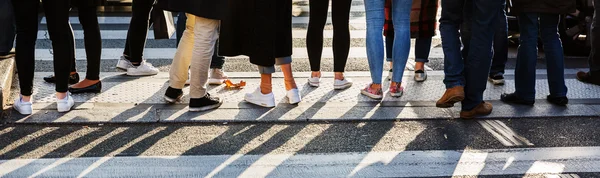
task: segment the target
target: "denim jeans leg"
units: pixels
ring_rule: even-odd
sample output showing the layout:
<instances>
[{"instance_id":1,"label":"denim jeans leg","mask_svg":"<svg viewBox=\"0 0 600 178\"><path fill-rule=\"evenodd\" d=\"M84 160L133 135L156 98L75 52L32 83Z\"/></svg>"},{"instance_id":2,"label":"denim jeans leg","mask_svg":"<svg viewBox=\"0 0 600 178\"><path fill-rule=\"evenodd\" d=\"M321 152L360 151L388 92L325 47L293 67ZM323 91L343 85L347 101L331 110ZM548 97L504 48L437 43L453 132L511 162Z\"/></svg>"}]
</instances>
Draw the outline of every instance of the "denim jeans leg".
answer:
<instances>
[{"instance_id":1,"label":"denim jeans leg","mask_svg":"<svg viewBox=\"0 0 600 178\"><path fill-rule=\"evenodd\" d=\"M367 31L366 32L366 42L367 56L371 75L372 83L377 84L382 84L382 77L384 58L384 49L382 33L385 20L385 15L384 10L385 0L365 0L364 2L365 6Z\"/></svg>"},{"instance_id":2,"label":"denim jeans leg","mask_svg":"<svg viewBox=\"0 0 600 178\"><path fill-rule=\"evenodd\" d=\"M544 47L545 56L547 65L548 81L551 96L562 97L567 95L567 88L565 83L564 72L564 55L563 48L558 32L557 28L560 20L560 16L555 14L540 14L540 34Z\"/></svg>"},{"instance_id":3,"label":"denim jeans leg","mask_svg":"<svg viewBox=\"0 0 600 178\"><path fill-rule=\"evenodd\" d=\"M465 111L471 110L483 102L483 94L486 88L487 80L487 75L490 69L492 53L492 46L494 34L494 23L498 16L498 12L503 9L502 3L506 0L473 0L473 9L472 32L470 48L468 56L465 65L464 73L465 77L465 98L462 103L462 110Z\"/></svg>"},{"instance_id":4,"label":"denim jeans leg","mask_svg":"<svg viewBox=\"0 0 600 178\"><path fill-rule=\"evenodd\" d=\"M491 67L489 76L497 75L499 74L503 75L505 72L505 67L508 57L508 31L507 16L505 10L499 11L499 17L497 18L496 25L497 25L496 32L494 38L494 54Z\"/></svg>"},{"instance_id":5,"label":"denim jeans leg","mask_svg":"<svg viewBox=\"0 0 600 178\"><path fill-rule=\"evenodd\" d=\"M391 81L401 83L405 67L409 56L411 43L410 40L410 14L412 6L412 0L392 0L392 19L394 27L394 34L393 59L393 77Z\"/></svg>"},{"instance_id":6,"label":"denim jeans leg","mask_svg":"<svg viewBox=\"0 0 600 178\"><path fill-rule=\"evenodd\" d=\"M527 100L535 100L535 73L537 58L538 51L537 47L538 43L538 34L539 24L538 19L539 15L536 13L524 13L518 16L518 20L520 33L520 43L518 50L517 60L515 74L515 93L521 98Z\"/></svg>"},{"instance_id":7,"label":"denim jeans leg","mask_svg":"<svg viewBox=\"0 0 600 178\"><path fill-rule=\"evenodd\" d=\"M592 25L591 30L591 50L589 58L590 74L591 72L592 76L596 77L600 76L600 28L596 26L600 24L600 17L597 17L600 12L600 0L594 0L594 8L595 8Z\"/></svg>"},{"instance_id":8,"label":"denim jeans leg","mask_svg":"<svg viewBox=\"0 0 600 178\"><path fill-rule=\"evenodd\" d=\"M12 8L11 0L0 0L0 22L3 22L3 25L0 26L0 53L6 53L10 52L13 47L13 45L15 37L15 19L14 14Z\"/></svg>"},{"instance_id":9,"label":"denim jeans leg","mask_svg":"<svg viewBox=\"0 0 600 178\"><path fill-rule=\"evenodd\" d=\"M444 72L445 74L444 83L448 89L457 86L464 86L464 79L463 75L464 65L463 59L461 53L461 45L459 33L459 29L463 20L463 9L465 0L441 0L442 8L442 12L440 22L440 32L442 40L442 44L445 57L444 60Z\"/></svg>"}]
</instances>

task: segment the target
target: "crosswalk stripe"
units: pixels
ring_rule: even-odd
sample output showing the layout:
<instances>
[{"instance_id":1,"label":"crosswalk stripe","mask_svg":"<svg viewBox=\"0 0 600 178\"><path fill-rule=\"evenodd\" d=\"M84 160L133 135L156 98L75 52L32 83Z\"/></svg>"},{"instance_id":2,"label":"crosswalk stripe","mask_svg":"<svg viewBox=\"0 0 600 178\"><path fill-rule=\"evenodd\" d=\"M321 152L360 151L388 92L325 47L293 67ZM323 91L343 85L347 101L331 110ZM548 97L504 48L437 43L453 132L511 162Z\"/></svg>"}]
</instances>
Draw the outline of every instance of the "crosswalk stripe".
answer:
<instances>
[{"instance_id":1,"label":"crosswalk stripe","mask_svg":"<svg viewBox=\"0 0 600 178\"><path fill-rule=\"evenodd\" d=\"M75 158L58 165L52 165L61 158L29 159L1 160L0 164L9 162L13 163L3 165L5 170L15 170L11 172L4 172L4 176L26 177L51 165L55 167L38 174L42 176L50 176L57 175L70 177L80 175L82 170L86 170L86 176L95 177L185 177L192 175L207 175L213 171L215 177L237 177L242 173L249 177L261 177L266 175L273 177L413 177L499 175L546 174L578 173L600 172L600 147L557 147L552 148L487 149L483 150L458 150L395 151L383 152L337 153L319 154L299 154L291 153L256 155L243 155L171 156L104 157L85 157ZM238 158L226 163L221 169L214 171L217 167L232 158ZM103 164L94 164L101 160Z\"/></svg>"},{"instance_id":2,"label":"crosswalk stripe","mask_svg":"<svg viewBox=\"0 0 600 178\"><path fill-rule=\"evenodd\" d=\"M121 39L125 40L127 36L127 30L101 30L102 39ZM350 32L351 38L366 38L366 30L351 30ZM307 30L293 30L292 33L293 38L306 38ZM44 30L42 31L38 31L37 38L40 39L49 39L48 31ZM73 30L75 39L84 39L84 34L83 30ZM323 30L324 38L333 38L333 30ZM149 29L148 35L148 39L154 39L154 31ZM176 39L175 34L169 39Z\"/></svg>"}]
</instances>

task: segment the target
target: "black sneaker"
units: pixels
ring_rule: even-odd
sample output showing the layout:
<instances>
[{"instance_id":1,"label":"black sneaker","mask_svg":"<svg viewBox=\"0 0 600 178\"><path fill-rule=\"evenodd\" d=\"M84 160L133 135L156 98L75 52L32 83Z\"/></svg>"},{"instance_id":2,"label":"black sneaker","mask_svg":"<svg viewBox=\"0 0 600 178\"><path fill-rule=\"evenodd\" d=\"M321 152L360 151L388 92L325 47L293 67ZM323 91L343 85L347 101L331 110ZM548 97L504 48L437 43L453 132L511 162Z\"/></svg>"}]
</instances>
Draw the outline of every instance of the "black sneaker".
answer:
<instances>
[{"instance_id":1,"label":"black sneaker","mask_svg":"<svg viewBox=\"0 0 600 178\"><path fill-rule=\"evenodd\" d=\"M211 96L207 92L207 95L202 98L191 98L190 101L189 107L189 111L194 112L205 111L215 109L221 106L223 102L220 98Z\"/></svg>"},{"instance_id":2,"label":"black sneaker","mask_svg":"<svg viewBox=\"0 0 600 178\"><path fill-rule=\"evenodd\" d=\"M491 82L495 85L504 85L505 81L505 80L502 74L497 74L495 75L489 76L488 80Z\"/></svg>"},{"instance_id":3,"label":"black sneaker","mask_svg":"<svg viewBox=\"0 0 600 178\"><path fill-rule=\"evenodd\" d=\"M525 100L521 98L515 93L507 94L506 93L501 95L501 101L508 103L518 104L523 105L533 106L535 102L534 100L531 101Z\"/></svg>"},{"instance_id":4,"label":"black sneaker","mask_svg":"<svg viewBox=\"0 0 600 178\"><path fill-rule=\"evenodd\" d=\"M569 102L567 97L565 96L560 97L556 97L549 95L547 97L547 101L553 104L560 106L566 106L568 103Z\"/></svg>"},{"instance_id":5,"label":"black sneaker","mask_svg":"<svg viewBox=\"0 0 600 178\"><path fill-rule=\"evenodd\" d=\"M70 74L68 83L71 85L78 83L80 79L80 77L78 73L74 73L76 74ZM43 78L44 80L45 81L49 83L56 83L56 79L54 75L51 75Z\"/></svg>"},{"instance_id":6,"label":"black sneaker","mask_svg":"<svg viewBox=\"0 0 600 178\"><path fill-rule=\"evenodd\" d=\"M183 94L182 89L177 89L170 87L169 86L165 93L164 99L169 103L174 103L180 100L183 96Z\"/></svg>"}]
</instances>

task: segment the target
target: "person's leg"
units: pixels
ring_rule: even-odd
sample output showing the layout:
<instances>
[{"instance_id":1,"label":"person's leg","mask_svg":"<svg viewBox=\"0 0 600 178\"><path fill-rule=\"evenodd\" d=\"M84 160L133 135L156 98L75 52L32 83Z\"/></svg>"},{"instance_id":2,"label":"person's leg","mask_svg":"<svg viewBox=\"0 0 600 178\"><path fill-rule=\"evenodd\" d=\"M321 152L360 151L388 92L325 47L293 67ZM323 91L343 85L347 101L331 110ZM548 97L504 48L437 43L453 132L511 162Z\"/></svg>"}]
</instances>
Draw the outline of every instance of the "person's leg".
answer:
<instances>
[{"instance_id":1,"label":"person's leg","mask_svg":"<svg viewBox=\"0 0 600 178\"><path fill-rule=\"evenodd\" d=\"M207 94L207 90L206 86L208 79L208 74L210 67L211 60L213 56L215 48L214 49L219 33L219 27L220 21L216 20L199 17L195 17L194 36L194 49L192 54L191 67L190 92L190 98L204 98Z\"/></svg>"},{"instance_id":2,"label":"person's leg","mask_svg":"<svg viewBox=\"0 0 600 178\"><path fill-rule=\"evenodd\" d=\"M275 67L273 66L258 66L258 69L261 76L260 88L260 92L263 94L271 94L272 92L272 75L275 71Z\"/></svg>"},{"instance_id":3,"label":"person's leg","mask_svg":"<svg viewBox=\"0 0 600 178\"><path fill-rule=\"evenodd\" d=\"M71 52L74 42L72 30L69 21L69 15L70 1L60 0L43 0L44 9L48 23L48 29L52 42L54 58L54 71L56 79L56 90L58 99L62 99L67 96L66 93L68 90L68 82L74 53Z\"/></svg>"},{"instance_id":4,"label":"person's leg","mask_svg":"<svg viewBox=\"0 0 600 178\"><path fill-rule=\"evenodd\" d=\"M464 73L465 79L465 98L462 102L462 111L473 111L477 106L482 106L483 100L483 93L486 88L487 76L491 64L492 50L492 46L494 34L494 23L498 15L498 11L502 10L502 5L505 0L473 0L473 14L471 43L467 59L465 63L465 69ZM485 113L475 113L475 115L484 114L488 114L487 111L491 112L491 108L487 108Z\"/></svg>"},{"instance_id":5,"label":"person's leg","mask_svg":"<svg viewBox=\"0 0 600 178\"><path fill-rule=\"evenodd\" d=\"M39 1L35 0L14 0L12 1L14 9L17 30L16 43L16 53L18 54L15 59L19 80L20 93L23 97L22 100L29 103L33 90L33 84L35 64L35 44L37 39L38 23L38 14L37 12Z\"/></svg>"},{"instance_id":6,"label":"person's leg","mask_svg":"<svg viewBox=\"0 0 600 178\"><path fill-rule=\"evenodd\" d=\"M15 28L14 24L15 22L15 18L12 5L11 0L0 0L0 22L3 22L3 25L0 26L0 59L2 59L2 56L9 56L10 52L13 47L15 36Z\"/></svg>"},{"instance_id":7,"label":"person's leg","mask_svg":"<svg viewBox=\"0 0 600 178\"><path fill-rule=\"evenodd\" d=\"M150 14L155 0L134 0L132 3L132 15L130 24L129 29L127 35L127 42L128 47L125 51L128 56L128 60L135 66L139 66L143 59L143 49L144 51L149 26L150 24ZM129 51L129 54L126 52Z\"/></svg>"},{"instance_id":8,"label":"person's leg","mask_svg":"<svg viewBox=\"0 0 600 178\"><path fill-rule=\"evenodd\" d=\"M393 74L391 87L401 84L404 71L409 55L411 42L410 41L410 14L412 6L412 0L393 0L392 3L393 25L395 34L393 52Z\"/></svg>"},{"instance_id":9,"label":"person's leg","mask_svg":"<svg viewBox=\"0 0 600 178\"><path fill-rule=\"evenodd\" d=\"M214 51L211 62L210 68L213 69L223 69L223 68L225 61L225 57L221 56L219 56L218 51L219 51L218 48L219 43L217 39L215 46L214 47Z\"/></svg>"},{"instance_id":10,"label":"person's leg","mask_svg":"<svg viewBox=\"0 0 600 178\"><path fill-rule=\"evenodd\" d=\"M102 43L96 8L95 6L90 6L88 7L78 7L79 19L84 31L84 39L85 47L87 62L86 80L82 81L81 85L76 85L72 87L78 88L82 88L90 85L99 82L100 78L99 76L100 72L101 52L102 47Z\"/></svg>"},{"instance_id":11,"label":"person's leg","mask_svg":"<svg viewBox=\"0 0 600 178\"><path fill-rule=\"evenodd\" d=\"M343 71L344 73L349 53L350 45L350 33L348 25L352 0L332 0L332 21L334 28L333 42L334 60L334 65L335 79L340 80L344 79Z\"/></svg>"},{"instance_id":12,"label":"person's leg","mask_svg":"<svg viewBox=\"0 0 600 178\"><path fill-rule=\"evenodd\" d=\"M559 36L558 31L558 25L560 21L560 16L551 14L540 14L540 21L539 25L540 33L544 47L545 56L547 65L548 81L550 92L550 96L555 97L565 97L567 94L567 88L565 84L564 71L564 55L562 43ZM531 70L535 72L535 69Z\"/></svg>"},{"instance_id":13,"label":"person's leg","mask_svg":"<svg viewBox=\"0 0 600 178\"><path fill-rule=\"evenodd\" d=\"M178 46L180 42L183 35L184 31L186 28L186 23L187 19L186 14L185 12L182 12L178 13L178 14L176 30L176 39L177 37L176 45Z\"/></svg>"},{"instance_id":14,"label":"person's leg","mask_svg":"<svg viewBox=\"0 0 600 178\"><path fill-rule=\"evenodd\" d=\"M515 95L519 98L526 101L535 101L535 73L538 51L537 47L538 43L539 17L538 13L524 13L518 16L520 36L520 43L518 49L518 53L515 74Z\"/></svg>"},{"instance_id":15,"label":"person's leg","mask_svg":"<svg viewBox=\"0 0 600 178\"><path fill-rule=\"evenodd\" d=\"M284 75L284 82L286 90L287 91L294 89L297 89L297 86L295 80L293 76L291 64L292 63L292 59L291 56L286 57L276 58L276 65L279 65L281 68L282 72Z\"/></svg>"},{"instance_id":16,"label":"person's leg","mask_svg":"<svg viewBox=\"0 0 600 178\"><path fill-rule=\"evenodd\" d=\"M385 0L366 0L365 3L366 19L367 31L366 40L367 56L371 75L372 83L371 88L375 90L381 90L382 77L384 58L384 50L382 34L384 24L385 20L385 14L384 10Z\"/></svg>"},{"instance_id":17,"label":"person's leg","mask_svg":"<svg viewBox=\"0 0 600 178\"><path fill-rule=\"evenodd\" d=\"M426 38L418 38L416 39L415 48L415 63L416 61L415 71L420 70L424 70L424 64L429 62L429 56L431 48L432 41L432 37L428 37Z\"/></svg>"},{"instance_id":18,"label":"person's leg","mask_svg":"<svg viewBox=\"0 0 600 178\"><path fill-rule=\"evenodd\" d=\"M310 65L312 73L312 77L320 77L320 68L323 46L323 30L326 23L327 18L328 14L329 0L310 0L309 4L310 12L309 21L306 39L307 50L309 58Z\"/></svg>"},{"instance_id":19,"label":"person's leg","mask_svg":"<svg viewBox=\"0 0 600 178\"><path fill-rule=\"evenodd\" d=\"M464 75L463 77L464 63L461 51L461 44L459 30L463 21L463 12L464 0L441 0L442 12L440 22L440 32L442 40L442 45L445 57L444 60L444 72L445 74L444 83L447 89L453 88L457 86L464 86Z\"/></svg>"},{"instance_id":20,"label":"person's leg","mask_svg":"<svg viewBox=\"0 0 600 178\"><path fill-rule=\"evenodd\" d=\"M494 38L494 43L493 48L494 50L492 63L489 75L491 77L498 75L504 75L505 70L505 66L508 58L508 31L507 16L504 9L498 13L498 17L496 20L496 24L497 26Z\"/></svg>"},{"instance_id":21,"label":"person's leg","mask_svg":"<svg viewBox=\"0 0 600 178\"><path fill-rule=\"evenodd\" d=\"M169 73L169 87L176 89L182 89L185 85L185 81L188 80L189 75L188 73L191 63L192 57L194 54L194 48L196 37L195 39L196 16L187 14L186 29L183 31L182 38L175 54Z\"/></svg>"},{"instance_id":22,"label":"person's leg","mask_svg":"<svg viewBox=\"0 0 600 178\"><path fill-rule=\"evenodd\" d=\"M594 13L593 20L591 27L591 49L590 54L588 60L590 69L588 73L581 72L577 75L579 79L585 82L590 82L595 84L600 85L600 26L600 17L598 17L600 12L600 0L594 0L594 9L595 9Z\"/></svg>"}]
</instances>

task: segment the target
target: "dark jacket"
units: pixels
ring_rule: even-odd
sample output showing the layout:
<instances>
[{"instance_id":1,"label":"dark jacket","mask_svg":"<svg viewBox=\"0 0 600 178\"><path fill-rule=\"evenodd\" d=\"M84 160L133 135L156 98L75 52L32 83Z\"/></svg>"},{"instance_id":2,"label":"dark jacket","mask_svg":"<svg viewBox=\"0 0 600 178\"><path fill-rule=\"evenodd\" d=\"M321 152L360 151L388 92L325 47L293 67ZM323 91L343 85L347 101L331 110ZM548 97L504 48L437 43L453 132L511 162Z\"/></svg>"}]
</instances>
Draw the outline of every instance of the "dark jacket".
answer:
<instances>
[{"instance_id":1,"label":"dark jacket","mask_svg":"<svg viewBox=\"0 0 600 178\"><path fill-rule=\"evenodd\" d=\"M274 66L276 57L286 57L292 55L292 4L291 0L230 0L228 15L221 21L219 54L222 56L234 56L245 55L250 57L250 62L260 66Z\"/></svg>"},{"instance_id":2,"label":"dark jacket","mask_svg":"<svg viewBox=\"0 0 600 178\"><path fill-rule=\"evenodd\" d=\"M196 16L210 19L221 20L226 13L228 0L158 0L155 6L156 8L168 11L177 12L183 12L195 15Z\"/></svg>"},{"instance_id":3,"label":"dark jacket","mask_svg":"<svg viewBox=\"0 0 600 178\"><path fill-rule=\"evenodd\" d=\"M525 12L541 13L562 14L573 13L576 9L576 0L512 0L513 5L512 12L518 13Z\"/></svg>"}]
</instances>

